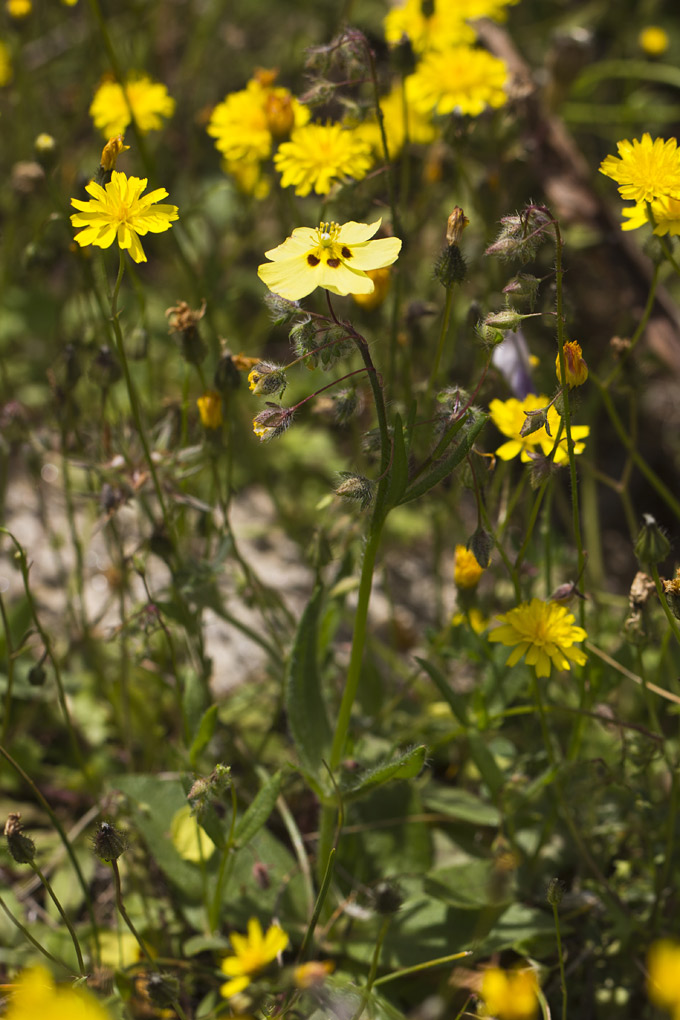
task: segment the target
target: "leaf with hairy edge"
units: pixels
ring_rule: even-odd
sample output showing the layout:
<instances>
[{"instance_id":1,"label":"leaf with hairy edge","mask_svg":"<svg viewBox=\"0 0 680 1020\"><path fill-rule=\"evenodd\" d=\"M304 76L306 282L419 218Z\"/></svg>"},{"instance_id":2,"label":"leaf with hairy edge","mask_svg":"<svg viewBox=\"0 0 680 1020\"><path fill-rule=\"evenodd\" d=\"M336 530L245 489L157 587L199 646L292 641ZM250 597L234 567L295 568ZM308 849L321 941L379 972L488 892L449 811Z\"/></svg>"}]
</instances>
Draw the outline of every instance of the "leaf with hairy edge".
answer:
<instances>
[{"instance_id":1,"label":"leaf with hairy edge","mask_svg":"<svg viewBox=\"0 0 680 1020\"><path fill-rule=\"evenodd\" d=\"M331 732L321 691L317 654L319 618L324 590L318 586L313 593L302 615L291 654L285 684L285 703L290 731L301 762L305 770L314 776L320 777L323 760L328 758L331 744Z\"/></svg>"},{"instance_id":2,"label":"leaf with hairy edge","mask_svg":"<svg viewBox=\"0 0 680 1020\"><path fill-rule=\"evenodd\" d=\"M352 777L352 784L342 789L343 797L347 799L352 799L365 793L392 780L413 778L419 774L424 765L427 749L424 744L410 749L395 758L378 764L366 770L357 777Z\"/></svg>"},{"instance_id":3,"label":"leaf with hairy edge","mask_svg":"<svg viewBox=\"0 0 680 1020\"><path fill-rule=\"evenodd\" d=\"M392 461L390 471L390 478L385 507L390 508L396 506L404 494L408 481L408 459L406 450L402 420L398 413L394 419L393 436Z\"/></svg>"},{"instance_id":4,"label":"leaf with hairy edge","mask_svg":"<svg viewBox=\"0 0 680 1020\"><path fill-rule=\"evenodd\" d=\"M419 481L415 482L405 493L401 499L399 505L409 502L420 497L444 479L463 461L470 451L477 437L488 420L488 416L484 414L475 415L470 412L465 418L461 419L461 426L469 421L471 422L462 439L451 452L436 464L432 471Z\"/></svg>"},{"instance_id":5,"label":"leaf with hairy edge","mask_svg":"<svg viewBox=\"0 0 680 1020\"><path fill-rule=\"evenodd\" d=\"M282 780L282 773L279 769L261 788L250 805L235 826L234 837L236 845L242 845L250 841L253 837L266 823L272 812L279 794Z\"/></svg>"}]
</instances>

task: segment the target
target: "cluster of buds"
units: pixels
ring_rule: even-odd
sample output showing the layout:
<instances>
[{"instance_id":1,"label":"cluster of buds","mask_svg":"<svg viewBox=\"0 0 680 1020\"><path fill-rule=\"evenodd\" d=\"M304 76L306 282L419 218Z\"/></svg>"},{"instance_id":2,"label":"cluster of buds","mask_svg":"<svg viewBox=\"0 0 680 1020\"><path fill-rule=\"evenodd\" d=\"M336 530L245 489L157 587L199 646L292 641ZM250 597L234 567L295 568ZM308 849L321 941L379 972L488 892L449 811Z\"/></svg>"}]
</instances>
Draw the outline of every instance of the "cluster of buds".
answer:
<instances>
[{"instance_id":1,"label":"cluster of buds","mask_svg":"<svg viewBox=\"0 0 680 1020\"><path fill-rule=\"evenodd\" d=\"M231 767L218 763L209 776L196 778L187 795L187 799L191 807L192 813L200 818L210 804L215 801L220 801L225 793L232 786Z\"/></svg>"},{"instance_id":2,"label":"cluster of buds","mask_svg":"<svg viewBox=\"0 0 680 1020\"><path fill-rule=\"evenodd\" d=\"M256 395L267 395L277 394L281 397L287 385L287 381L284 367L265 361L258 361L248 374L249 389Z\"/></svg>"},{"instance_id":3,"label":"cluster of buds","mask_svg":"<svg viewBox=\"0 0 680 1020\"><path fill-rule=\"evenodd\" d=\"M551 228L553 221L548 210L543 206L529 205L520 213L504 217L500 221L501 227L496 241L486 249L486 254L496 256L505 260L516 259L523 263L533 260L547 230Z\"/></svg>"}]
</instances>

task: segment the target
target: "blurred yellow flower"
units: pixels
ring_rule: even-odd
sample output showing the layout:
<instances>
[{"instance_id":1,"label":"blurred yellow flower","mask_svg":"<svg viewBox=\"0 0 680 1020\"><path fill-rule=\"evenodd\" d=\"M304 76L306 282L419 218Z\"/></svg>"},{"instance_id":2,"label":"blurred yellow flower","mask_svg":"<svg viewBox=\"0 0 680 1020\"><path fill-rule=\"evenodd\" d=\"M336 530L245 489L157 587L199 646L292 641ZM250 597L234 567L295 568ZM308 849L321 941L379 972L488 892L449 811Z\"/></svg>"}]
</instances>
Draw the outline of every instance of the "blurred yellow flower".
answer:
<instances>
[{"instance_id":1,"label":"blurred yellow flower","mask_svg":"<svg viewBox=\"0 0 680 1020\"><path fill-rule=\"evenodd\" d=\"M352 295L355 303L367 311L372 311L381 306L384 302L389 292L391 283L391 275L389 267L367 270L366 274L372 281L374 285L374 290L370 293L356 293Z\"/></svg>"},{"instance_id":2,"label":"blurred yellow flower","mask_svg":"<svg viewBox=\"0 0 680 1020\"><path fill-rule=\"evenodd\" d=\"M349 179L360 180L365 176L373 162L369 143L355 130L336 123L310 124L296 129L292 132L290 140L281 144L274 158L275 166L281 174L281 187L294 186L296 195L305 196L312 191L320 195L328 194L334 182Z\"/></svg>"},{"instance_id":3,"label":"blurred yellow flower","mask_svg":"<svg viewBox=\"0 0 680 1020\"><path fill-rule=\"evenodd\" d=\"M662 197L652 201L649 205L654 223L653 233L659 236L676 236L680 234L680 198ZM631 207L624 207L623 211L624 221L621 226L623 231L637 229L650 223L648 215L648 205L644 202L639 202Z\"/></svg>"},{"instance_id":4,"label":"blurred yellow flower","mask_svg":"<svg viewBox=\"0 0 680 1020\"><path fill-rule=\"evenodd\" d=\"M566 607L551 601L547 602L534 598L529 602L525 602L506 613L494 617L501 625L491 630L488 636L490 642L499 642L514 649L505 663L513 667L526 653L526 664L535 668L537 678L550 676L552 662L558 669L569 670L572 662L582 666L587 660L585 653L580 649L571 646L587 638L587 632L575 624L575 618Z\"/></svg>"},{"instance_id":5,"label":"blurred yellow flower","mask_svg":"<svg viewBox=\"0 0 680 1020\"><path fill-rule=\"evenodd\" d=\"M664 940L660 940L652 944L647 957L647 989L650 1000L656 1005L673 1012L674 1020L680 1020L680 943Z\"/></svg>"},{"instance_id":6,"label":"blurred yellow flower","mask_svg":"<svg viewBox=\"0 0 680 1020\"><path fill-rule=\"evenodd\" d=\"M351 221L341 225L334 223L321 223L318 228L297 227L282 244L264 253L270 262L258 266L258 275L271 291L288 300L296 301L306 296L319 286L339 295L373 293L375 285L368 275L368 270L386 267L396 261L403 242L394 237L371 240L381 225L381 219L369 225Z\"/></svg>"},{"instance_id":7,"label":"blurred yellow flower","mask_svg":"<svg viewBox=\"0 0 680 1020\"><path fill-rule=\"evenodd\" d=\"M7 85L12 80L12 70L10 54L6 45L0 39L0 87Z\"/></svg>"},{"instance_id":8,"label":"blurred yellow flower","mask_svg":"<svg viewBox=\"0 0 680 1020\"><path fill-rule=\"evenodd\" d=\"M508 441L500 446L495 452L503 460L509 460L519 455L524 463L531 461L531 454L538 446L546 456L550 455L560 426L560 416L553 405L546 414L551 435L549 437L544 427L526 436L520 435L526 419L525 412L545 408L550 399L543 395L529 394L523 401L513 398L503 401L496 399L490 402L489 409L492 420L501 433L508 437ZM574 443L574 451L577 455L583 452L585 445L583 441L590 433L589 426L572 426L571 430ZM554 455L554 463L559 465L568 461L567 440L564 434Z\"/></svg>"},{"instance_id":9,"label":"blurred yellow flower","mask_svg":"<svg viewBox=\"0 0 680 1020\"><path fill-rule=\"evenodd\" d=\"M215 146L228 162L227 166L228 172L233 172L239 160L251 164L266 160L271 154L274 141L287 136L293 128L306 124L309 119L309 109L297 100L287 88L275 87L261 74L248 82L245 89L230 94L214 108L207 127L207 133L215 139Z\"/></svg>"},{"instance_id":10,"label":"blurred yellow flower","mask_svg":"<svg viewBox=\"0 0 680 1020\"><path fill-rule=\"evenodd\" d=\"M57 986L48 970L40 965L22 972L14 986L8 1007L4 1015L4 1020L33 1020L38 1017L42 1020L111 1020L109 1013L92 994L83 989L64 986Z\"/></svg>"},{"instance_id":11,"label":"blurred yellow flower","mask_svg":"<svg viewBox=\"0 0 680 1020\"><path fill-rule=\"evenodd\" d=\"M650 25L641 30L638 37L638 43L641 49L650 56L659 56L666 52L670 44L668 33L662 28L658 26Z\"/></svg>"},{"instance_id":12,"label":"blurred yellow flower","mask_svg":"<svg viewBox=\"0 0 680 1020\"><path fill-rule=\"evenodd\" d=\"M482 49L461 45L444 50L427 52L407 81L408 94L415 108L429 114L447 115L454 112L461 115L477 116L489 107L497 108L505 104L507 97L504 87L508 80L508 69L503 61Z\"/></svg>"},{"instance_id":13,"label":"blurred yellow flower","mask_svg":"<svg viewBox=\"0 0 680 1020\"><path fill-rule=\"evenodd\" d=\"M332 961L312 961L300 965L294 968L293 977L296 987L303 990L319 986L323 984L327 976L333 972L335 965Z\"/></svg>"},{"instance_id":14,"label":"blurred yellow flower","mask_svg":"<svg viewBox=\"0 0 680 1020\"><path fill-rule=\"evenodd\" d=\"M588 366L583 358L581 346L576 341L566 341L564 344L564 353L566 382L570 388L581 385L586 382L588 375ZM556 357L556 372L559 383L562 383L560 368L559 351Z\"/></svg>"},{"instance_id":15,"label":"blurred yellow flower","mask_svg":"<svg viewBox=\"0 0 680 1020\"><path fill-rule=\"evenodd\" d=\"M230 998L246 988L254 975L263 969L271 962L286 948L289 942L289 937L277 924L271 925L264 935L259 920L252 917L248 923L248 935L233 934L229 937L235 954L222 960L221 968L224 974L231 979L221 986L220 990L223 997Z\"/></svg>"},{"instance_id":16,"label":"blurred yellow flower","mask_svg":"<svg viewBox=\"0 0 680 1020\"><path fill-rule=\"evenodd\" d=\"M32 4L31 0L7 0L6 5L6 9L9 16L17 20L22 19L30 14L32 10Z\"/></svg>"},{"instance_id":17,"label":"blurred yellow flower","mask_svg":"<svg viewBox=\"0 0 680 1020\"><path fill-rule=\"evenodd\" d=\"M649 133L644 133L642 139L624 140L617 143L619 156L608 155L602 162L599 168L600 172L616 181L619 185L619 192L624 199L636 202L650 202L658 198L680 198L680 152L675 138L665 140L661 138L652 139Z\"/></svg>"},{"instance_id":18,"label":"blurred yellow flower","mask_svg":"<svg viewBox=\"0 0 680 1020\"><path fill-rule=\"evenodd\" d=\"M417 53L433 49L441 49L462 43L474 42L476 35L474 28L466 21L484 17L496 20L505 20L506 13L505 8L519 0L435 0L430 6L430 13L425 13L423 0L404 0L389 11L384 20L385 39L391 45L398 45L406 36Z\"/></svg>"},{"instance_id":19,"label":"blurred yellow flower","mask_svg":"<svg viewBox=\"0 0 680 1020\"><path fill-rule=\"evenodd\" d=\"M204 428L215 430L221 427L223 422L222 405L222 400L220 395L217 391L209 390L196 400L201 421Z\"/></svg>"},{"instance_id":20,"label":"blurred yellow flower","mask_svg":"<svg viewBox=\"0 0 680 1020\"><path fill-rule=\"evenodd\" d=\"M389 93L380 99L380 103L390 159L394 159L399 154L407 139L412 144L431 144L440 134L440 130L433 122L430 114L417 109L409 97L409 89L405 89L403 94L401 87L396 87ZM355 132L367 141L378 160L384 159L384 154L380 130L373 112L366 121L355 127Z\"/></svg>"},{"instance_id":21,"label":"blurred yellow flower","mask_svg":"<svg viewBox=\"0 0 680 1020\"><path fill-rule=\"evenodd\" d=\"M169 194L165 189L160 188L142 197L142 193L147 185L147 179L128 177L123 173L113 170L111 180L104 188L92 181L84 189L93 197L87 202L71 198L71 204L79 211L71 216L72 226L83 228L74 237L79 246L93 245L103 248L109 248L117 238L120 249L129 250L134 262L143 262L147 260L138 235L163 232L169 229L173 221L179 219L177 206L167 204L155 205Z\"/></svg>"},{"instance_id":22,"label":"blurred yellow flower","mask_svg":"<svg viewBox=\"0 0 680 1020\"><path fill-rule=\"evenodd\" d=\"M467 614L461 612L454 614L451 620L451 626L456 627L465 625L469 625L475 634L481 635L489 624L489 620L485 618L480 610L476 607L472 607Z\"/></svg>"},{"instance_id":23,"label":"blurred yellow flower","mask_svg":"<svg viewBox=\"0 0 680 1020\"><path fill-rule=\"evenodd\" d=\"M169 95L165 85L152 81L146 74L127 78L123 88L118 82L111 80L104 80L98 88L90 106L89 112L97 129L107 138L123 134L133 118L142 134L161 129L163 125L162 118L171 117L175 109L175 100Z\"/></svg>"},{"instance_id":24,"label":"blurred yellow flower","mask_svg":"<svg viewBox=\"0 0 680 1020\"><path fill-rule=\"evenodd\" d=\"M539 1003L537 994L538 984L534 970L503 970L495 966L483 972L481 993L485 1004L485 1013L499 1020L532 1020L537 1015Z\"/></svg>"},{"instance_id":25,"label":"blurred yellow flower","mask_svg":"<svg viewBox=\"0 0 680 1020\"><path fill-rule=\"evenodd\" d=\"M479 564L473 552L467 549L464 545L458 544L455 549L454 570L454 582L458 588L467 589L476 587L483 573L483 568Z\"/></svg>"}]
</instances>

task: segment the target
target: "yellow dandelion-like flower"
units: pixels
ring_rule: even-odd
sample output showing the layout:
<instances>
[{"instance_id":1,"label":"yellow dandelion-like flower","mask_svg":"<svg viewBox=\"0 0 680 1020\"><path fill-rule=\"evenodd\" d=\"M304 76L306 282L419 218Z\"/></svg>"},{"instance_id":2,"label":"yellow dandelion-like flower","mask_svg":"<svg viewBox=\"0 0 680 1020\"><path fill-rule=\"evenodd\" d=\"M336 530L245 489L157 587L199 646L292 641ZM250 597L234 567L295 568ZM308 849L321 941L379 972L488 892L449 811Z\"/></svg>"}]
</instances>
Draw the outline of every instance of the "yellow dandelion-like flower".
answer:
<instances>
[{"instance_id":1,"label":"yellow dandelion-like flower","mask_svg":"<svg viewBox=\"0 0 680 1020\"><path fill-rule=\"evenodd\" d=\"M314 123L298 128L292 132L290 140L281 144L274 158L275 166L281 174L281 187L294 186L296 195L305 196L312 191L323 196L329 192L333 183L351 178L355 180L361 180L371 167L373 160L369 143L358 133L337 123L318 124Z\"/></svg>"},{"instance_id":2,"label":"yellow dandelion-like flower","mask_svg":"<svg viewBox=\"0 0 680 1020\"><path fill-rule=\"evenodd\" d=\"M9 16L16 20L20 20L28 16L32 10L32 0L7 0L6 5L6 9Z\"/></svg>"},{"instance_id":3,"label":"yellow dandelion-like flower","mask_svg":"<svg viewBox=\"0 0 680 1020\"><path fill-rule=\"evenodd\" d=\"M526 419L526 411L538 410L547 406L549 399L543 395L529 394L523 401L513 398L503 401L496 399L490 402L489 409L492 420L501 433L509 439L494 452L503 460L509 460L519 455L524 463L531 461L531 454L538 446L547 457L551 453L560 423L560 416L553 405L549 410L547 420L551 435L549 437L544 427L526 436L520 435ZM589 426L571 426L575 454L583 453L585 446L583 441L590 433ZM565 435L560 441L554 457L554 463L559 465L568 461L567 441Z\"/></svg>"},{"instance_id":4,"label":"yellow dandelion-like flower","mask_svg":"<svg viewBox=\"0 0 680 1020\"><path fill-rule=\"evenodd\" d=\"M487 107L498 108L508 100L504 89L508 79L508 71L504 62L486 51L466 46L458 46L445 50L427 52L417 67L415 73L407 79L407 86L414 106L424 112L445 115L455 112L462 115L479 116Z\"/></svg>"},{"instance_id":5,"label":"yellow dandelion-like flower","mask_svg":"<svg viewBox=\"0 0 680 1020\"><path fill-rule=\"evenodd\" d=\"M458 544L455 549L454 568L454 582L458 588L465 589L475 588L485 570L479 564L473 552L467 549L464 545Z\"/></svg>"},{"instance_id":6,"label":"yellow dandelion-like flower","mask_svg":"<svg viewBox=\"0 0 680 1020\"><path fill-rule=\"evenodd\" d=\"M409 89L405 89L405 96L398 86L380 100L380 105L390 158L393 159L399 154L407 140L413 144L428 145L440 136L440 129L433 123L431 115L417 108L409 98ZM373 114L368 119L354 128L355 132L367 141L378 160L384 158L382 139L377 120Z\"/></svg>"},{"instance_id":7,"label":"yellow dandelion-like flower","mask_svg":"<svg viewBox=\"0 0 680 1020\"><path fill-rule=\"evenodd\" d=\"M640 31L638 38L638 44L643 51L650 56L660 56L668 50L670 43L668 34L662 27L649 25Z\"/></svg>"},{"instance_id":8,"label":"yellow dandelion-like flower","mask_svg":"<svg viewBox=\"0 0 680 1020\"><path fill-rule=\"evenodd\" d=\"M4 1020L27 1020L38 1017L42 1020L111 1020L109 1013L92 994L83 989L66 986L57 986L48 970L40 965L21 972L13 988L9 1004L4 1015Z\"/></svg>"},{"instance_id":9,"label":"yellow dandelion-like flower","mask_svg":"<svg viewBox=\"0 0 680 1020\"><path fill-rule=\"evenodd\" d=\"M552 601L547 602L534 598L529 602L525 602L506 613L495 617L500 625L489 632L488 639L514 648L507 660L507 666L513 666L525 655L527 665L534 667L538 677L550 676L552 662L558 669L569 670L572 662L582 666L587 661L585 653L580 649L573 646L587 638L587 632L574 623L575 618L566 607Z\"/></svg>"},{"instance_id":10,"label":"yellow dandelion-like flower","mask_svg":"<svg viewBox=\"0 0 680 1020\"><path fill-rule=\"evenodd\" d=\"M12 68L10 54L6 45L0 39L0 87L7 85L12 80Z\"/></svg>"},{"instance_id":11,"label":"yellow dandelion-like flower","mask_svg":"<svg viewBox=\"0 0 680 1020\"><path fill-rule=\"evenodd\" d=\"M263 83L260 76L248 82L245 89L232 93L214 108L206 130L209 135L215 139L215 146L231 164L242 160L251 164L266 160L271 154L274 140L287 136L293 128L306 124L310 116L308 108L295 99L288 89Z\"/></svg>"},{"instance_id":12,"label":"yellow dandelion-like flower","mask_svg":"<svg viewBox=\"0 0 680 1020\"><path fill-rule=\"evenodd\" d=\"M169 229L173 221L178 220L178 207L167 204L156 205L169 194L163 187L142 197L148 181L133 176L128 178L124 173L113 170L111 181L104 188L92 181L84 188L92 197L88 202L73 198L70 203L79 211L71 216L72 226L83 228L74 237L79 246L93 245L107 249L117 239L120 248L129 250L134 262L143 262L147 260L138 235L163 232Z\"/></svg>"},{"instance_id":13,"label":"yellow dandelion-like flower","mask_svg":"<svg viewBox=\"0 0 680 1020\"><path fill-rule=\"evenodd\" d=\"M481 993L486 1007L485 1012L499 1020L534 1020L538 1012L539 1004L537 992L538 984L534 970L503 970L495 966L483 972Z\"/></svg>"},{"instance_id":14,"label":"yellow dandelion-like flower","mask_svg":"<svg viewBox=\"0 0 680 1020\"><path fill-rule=\"evenodd\" d=\"M665 140L661 138L652 139L649 133L644 133L642 139L624 140L617 143L619 157L609 155L604 159L599 168L600 172L616 181L619 186L619 192L624 199L636 202L650 202L657 198L669 197L680 198L680 152L675 138Z\"/></svg>"},{"instance_id":15,"label":"yellow dandelion-like flower","mask_svg":"<svg viewBox=\"0 0 680 1020\"><path fill-rule=\"evenodd\" d=\"M258 266L258 275L271 291L288 300L296 301L306 296L319 286L339 295L373 293L375 284L368 274L369 270L383 268L395 262L401 249L402 241L394 237L371 240L381 225L381 219L371 224L364 224L352 221L339 225L335 223L321 223L318 228L299 227L280 245L264 253L271 261Z\"/></svg>"},{"instance_id":16,"label":"yellow dandelion-like flower","mask_svg":"<svg viewBox=\"0 0 680 1020\"><path fill-rule=\"evenodd\" d=\"M565 341L564 346L565 372L567 385L571 388L582 385L588 379L588 366L583 358L581 346L576 341ZM559 351L556 357L556 372L559 383L562 383L560 368Z\"/></svg>"},{"instance_id":17,"label":"yellow dandelion-like flower","mask_svg":"<svg viewBox=\"0 0 680 1020\"><path fill-rule=\"evenodd\" d=\"M97 129L107 138L124 133L133 118L142 134L161 129L163 122L162 118L168 118L173 115L175 108L175 100L169 95L165 85L152 81L146 74L128 78L123 86L112 80L103 81L98 88L90 106L89 112Z\"/></svg>"},{"instance_id":18,"label":"yellow dandelion-like flower","mask_svg":"<svg viewBox=\"0 0 680 1020\"><path fill-rule=\"evenodd\" d=\"M657 1006L674 1011L674 1018L680 1017L680 943L664 940L660 940L652 944L647 957L647 990L650 1000Z\"/></svg>"},{"instance_id":19,"label":"yellow dandelion-like flower","mask_svg":"<svg viewBox=\"0 0 680 1020\"><path fill-rule=\"evenodd\" d=\"M659 236L680 236L680 198L663 197L653 200L650 204L652 218L654 222L653 233ZM623 209L624 222L622 224L622 231L636 229L649 224L648 209L647 203L641 202L631 207L627 207Z\"/></svg>"},{"instance_id":20,"label":"yellow dandelion-like flower","mask_svg":"<svg viewBox=\"0 0 680 1020\"><path fill-rule=\"evenodd\" d=\"M233 934L229 937L235 954L222 960L221 969L230 980L223 984L220 990L223 997L230 998L246 988L254 975L263 969L277 957L288 945L290 937L277 925L271 925L264 935L259 920L251 918L248 923L248 935Z\"/></svg>"}]
</instances>

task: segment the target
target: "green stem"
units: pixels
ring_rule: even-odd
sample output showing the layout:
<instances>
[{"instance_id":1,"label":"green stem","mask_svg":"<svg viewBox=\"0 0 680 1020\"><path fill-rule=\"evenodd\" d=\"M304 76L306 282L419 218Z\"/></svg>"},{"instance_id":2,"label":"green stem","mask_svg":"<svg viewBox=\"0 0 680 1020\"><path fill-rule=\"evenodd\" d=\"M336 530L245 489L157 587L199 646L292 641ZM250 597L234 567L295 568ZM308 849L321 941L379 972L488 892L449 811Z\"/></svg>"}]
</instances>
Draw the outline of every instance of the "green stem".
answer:
<instances>
[{"instance_id":1,"label":"green stem","mask_svg":"<svg viewBox=\"0 0 680 1020\"><path fill-rule=\"evenodd\" d=\"M235 787L232 781L230 788L232 804L232 813L229 833L221 855L213 898L210 907L208 920L210 931L214 932L218 929L220 912L226 884L233 868L234 860L233 848L238 806Z\"/></svg>"},{"instance_id":2,"label":"green stem","mask_svg":"<svg viewBox=\"0 0 680 1020\"><path fill-rule=\"evenodd\" d=\"M5 695L4 712L0 741L4 743L6 738L9 726L14 682L14 659L15 651L13 640L4 602L0 593L0 614L2 618L7 651L7 686Z\"/></svg>"},{"instance_id":3,"label":"green stem","mask_svg":"<svg viewBox=\"0 0 680 1020\"><path fill-rule=\"evenodd\" d=\"M466 957L473 954L471 949L431 960L415 965L399 969L374 981L373 986L377 987L397 979L432 968L445 965L449 963Z\"/></svg>"},{"instance_id":4,"label":"green stem","mask_svg":"<svg viewBox=\"0 0 680 1020\"><path fill-rule=\"evenodd\" d=\"M560 979L562 995L562 1020L567 1020L567 1002L568 1000L562 943L557 902L553 900L552 907L555 926L559 965L560 971Z\"/></svg>"},{"instance_id":5,"label":"green stem","mask_svg":"<svg viewBox=\"0 0 680 1020\"><path fill-rule=\"evenodd\" d=\"M51 885L46 877L35 862L31 860L30 866L42 884L52 900L59 914L67 927L75 949L80 975L84 976L86 972L82 954L78 938L73 927L60 902L53 890Z\"/></svg>"},{"instance_id":6,"label":"green stem","mask_svg":"<svg viewBox=\"0 0 680 1020\"><path fill-rule=\"evenodd\" d=\"M440 363L449 326L453 294L453 286L448 286L446 290L445 304L436 353L428 384L427 394L428 402L433 390L435 380L439 370Z\"/></svg>"},{"instance_id":7,"label":"green stem","mask_svg":"<svg viewBox=\"0 0 680 1020\"><path fill-rule=\"evenodd\" d=\"M142 953L148 961L153 962L153 961L145 944L136 929L127 912L123 902L120 874L117 860L111 860L111 864L114 877L116 905L120 915L139 945Z\"/></svg>"},{"instance_id":8,"label":"green stem","mask_svg":"<svg viewBox=\"0 0 680 1020\"><path fill-rule=\"evenodd\" d=\"M12 913L0 895L0 907L11 922L37 950L54 963L65 970L72 975L72 967L68 964L54 956L37 941L30 932Z\"/></svg>"},{"instance_id":9,"label":"green stem","mask_svg":"<svg viewBox=\"0 0 680 1020\"><path fill-rule=\"evenodd\" d=\"M391 921L391 915L383 918L382 924L379 931L374 950L367 982L363 990L360 1005L353 1015L352 1020L360 1020L368 1002L376 977L376 975L383 944Z\"/></svg>"}]
</instances>

